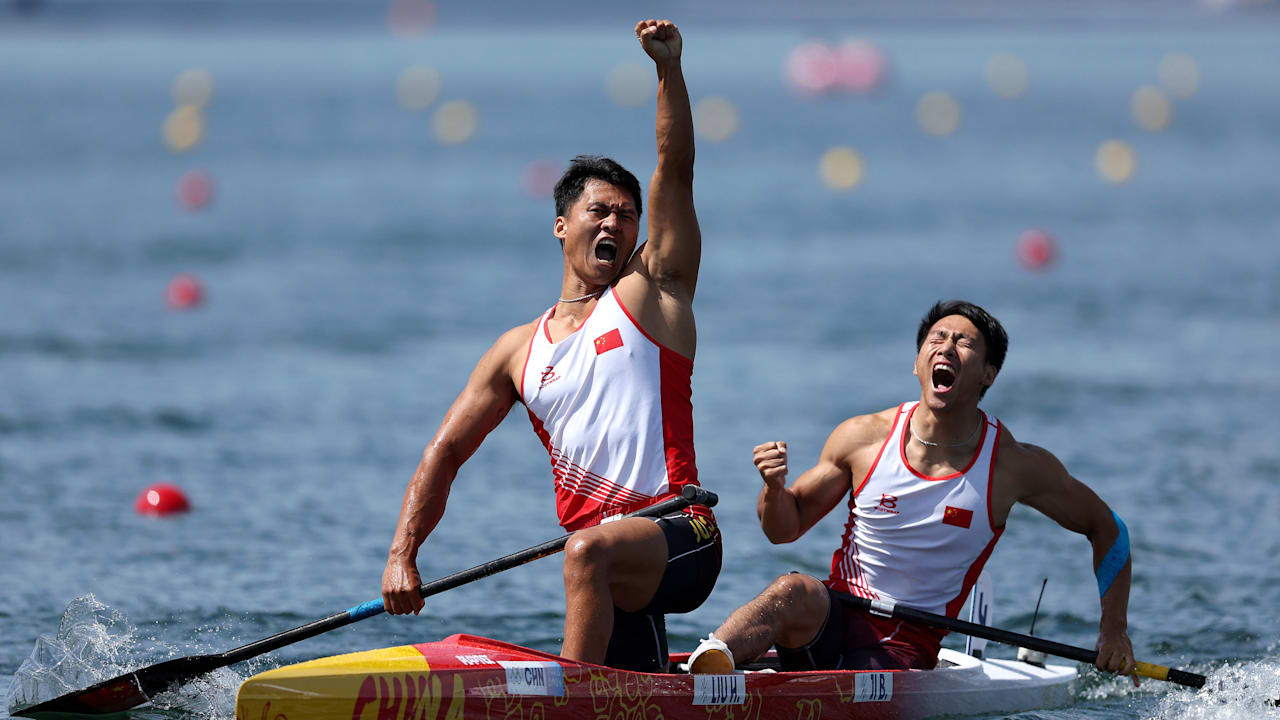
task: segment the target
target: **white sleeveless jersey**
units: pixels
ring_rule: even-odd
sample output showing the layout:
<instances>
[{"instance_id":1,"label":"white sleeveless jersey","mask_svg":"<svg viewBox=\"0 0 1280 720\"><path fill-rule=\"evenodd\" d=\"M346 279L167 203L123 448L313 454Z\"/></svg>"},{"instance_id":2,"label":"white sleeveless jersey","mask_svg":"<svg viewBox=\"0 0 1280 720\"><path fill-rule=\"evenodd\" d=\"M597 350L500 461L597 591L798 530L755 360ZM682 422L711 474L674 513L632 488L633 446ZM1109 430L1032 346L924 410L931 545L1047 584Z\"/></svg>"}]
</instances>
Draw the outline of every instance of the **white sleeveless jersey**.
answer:
<instances>
[{"instance_id":1,"label":"white sleeveless jersey","mask_svg":"<svg viewBox=\"0 0 1280 720\"><path fill-rule=\"evenodd\" d=\"M833 589L866 598L890 600L911 608L956 617L1004 528L993 527L990 508L990 490L1001 425L983 412L982 437L975 455L961 472L940 478L927 477L910 466L904 454L904 437L918 401L900 405L892 428L868 474L849 496L850 515L840 548L833 555L829 584Z\"/></svg>"},{"instance_id":2,"label":"white sleeveless jersey","mask_svg":"<svg viewBox=\"0 0 1280 720\"><path fill-rule=\"evenodd\" d=\"M693 442L691 391L692 361L648 337L609 288L577 331L553 344L546 324L556 311L554 306L541 316L531 339L523 372L520 392L534 428L549 453L553 472L559 521L569 531L593 525L609 517L643 508L680 492L685 484L697 484Z\"/></svg>"}]
</instances>

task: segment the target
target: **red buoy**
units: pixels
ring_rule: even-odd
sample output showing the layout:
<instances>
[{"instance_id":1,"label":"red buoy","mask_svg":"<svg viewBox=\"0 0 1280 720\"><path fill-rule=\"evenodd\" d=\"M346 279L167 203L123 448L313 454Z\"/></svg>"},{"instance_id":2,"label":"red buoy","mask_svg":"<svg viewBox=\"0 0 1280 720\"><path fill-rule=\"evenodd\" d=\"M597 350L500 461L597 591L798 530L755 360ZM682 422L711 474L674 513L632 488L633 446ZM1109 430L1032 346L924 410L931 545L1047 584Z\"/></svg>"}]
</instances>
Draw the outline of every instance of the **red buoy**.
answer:
<instances>
[{"instance_id":1,"label":"red buoy","mask_svg":"<svg viewBox=\"0 0 1280 720\"><path fill-rule=\"evenodd\" d=\"M785 69L785 78L792 89L803 94L815 95L824 93L832 89L838 79L839 66L835 53L826 45L816 42L806 42L791 50L786 58Z\"/></svg>"},{"instance_id":2,"label":"red buoy","mask_svg":"<svg viewBox=\"0 0 1280 720\"><path fill-rule=\"evenodd\" d=\"M134 506L136 513L143 515L157 515L161 516L190 511L190 503L182 490L175 485L164 483L158 483L145 488L136 499Z\"/></svg>"},{"instance_id":3,"label":"red buoy","mask_svg":"<svg viewBox=\"0 0 1280 720\"><path fill-rule=\"evenodd\" d=\"M204 288L198 277L190 274L182 273L172 278L166 290L166 296L168 304L172 309L179 310L190 309L202 304L204 296Z\"/></svg>"},{"instance_id":4,"label":"red buoy","mask_svg":"<svg viewBox=\"0 0 1280 720\"><path fill-rule=\"evenodd\" d=\"M1017 255L1024 267L1033 270L1042 270L1052 263L1056 255L1056 245L1052 235L1040 229L1029 229L1022 233L1017 242Z\"/></svg>"},{"instance_id":5,"label":"red buoy","mask_svg":"<svg viewBox=\"0 0 1280 720\"><path fill-rule=\"evenodd\" d=\"M190 170L179 179L177 187L177 198L180 205L185 209L191 211L200 210L207 206L212 199L214 191L213 181L209 174L201 170Z\"/></svg>"},{"instance_id":6,"label":"red buoy","mask_svg":"<svg viewBox=\"0 0 1280 720\"><path fill-rule=\"evenodd\" d=\"M537 199L548 198L552 196L554 188L564 169L559 163L549 160L535 160L527 165L520 179L524 190L529 197Z\"/></svg>"},{"instance_id":7,"label":"red buoy","mask_svg":"<svg viewBox=\"0 0 1280 720\"><path fill-rule=\"evenodd\" d=\"M887 65L884 54L877 46L867 40L850 40L841 44L835 51L837 67L837 84L844 89L859 93L872 93L880 87L886 73Z\"/></svg>"}]
</instances>

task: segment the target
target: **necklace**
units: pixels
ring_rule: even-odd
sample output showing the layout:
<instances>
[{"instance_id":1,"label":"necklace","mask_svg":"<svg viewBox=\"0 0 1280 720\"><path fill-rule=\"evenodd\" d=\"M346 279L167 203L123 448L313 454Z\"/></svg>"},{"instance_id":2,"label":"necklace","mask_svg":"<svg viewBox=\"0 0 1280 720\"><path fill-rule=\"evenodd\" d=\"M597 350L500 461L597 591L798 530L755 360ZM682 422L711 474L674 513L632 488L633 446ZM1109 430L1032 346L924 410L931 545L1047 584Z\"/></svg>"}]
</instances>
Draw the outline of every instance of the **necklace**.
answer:
<instances>
[{"instance_id":1,"label":"necklace","mask_svg":"<svg viewBox=\"0 0 1280 720\"><path fill-rule=\"evenodd\" d=\"M559 298L559 302L564 303L574 303L579 302L593 298L599 295L603 292L603 289L578 297L570 299Z\"/></svg>"},{"instance_id":2,"label":"necklace","mask_svg":"<svg viewBox=\"0 0 1280 720\"><path fill-rule=\"evenodd\" d=\"M939 447L943 448L964 446L970 443L977 434L982 425L981 420L975 427L972 433L963 441L952 443L944 443L928 441L920 437L914 429L914 423L910 421L909 426L910 432L914 439L923 445L930 447Z\"/></svg>"}]
</instances>

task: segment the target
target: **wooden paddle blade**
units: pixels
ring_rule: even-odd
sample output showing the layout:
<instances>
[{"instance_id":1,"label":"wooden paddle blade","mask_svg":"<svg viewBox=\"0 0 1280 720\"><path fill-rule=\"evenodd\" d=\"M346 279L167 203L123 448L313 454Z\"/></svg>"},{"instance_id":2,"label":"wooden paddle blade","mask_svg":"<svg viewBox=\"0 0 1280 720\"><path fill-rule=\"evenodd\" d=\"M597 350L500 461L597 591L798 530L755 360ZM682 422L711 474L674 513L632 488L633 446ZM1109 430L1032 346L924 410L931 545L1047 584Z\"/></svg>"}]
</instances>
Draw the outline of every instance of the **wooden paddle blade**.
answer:
<instances>
[{"instance_id":1,"label":"wooden paddle blade","mask_svg":"<svg viewBox=\"0 0 1280 720\"><path fill-rule=\"evenodd\" d=\"M182 684L210 671L226 665L221 656L214 655L178 658L136 670L95 684L86 689L73 692L17 711L17 717L37 717L49 714L105 714L123 712L149 701L151 697L176 684Z\"/></svg>"}]
</instances>

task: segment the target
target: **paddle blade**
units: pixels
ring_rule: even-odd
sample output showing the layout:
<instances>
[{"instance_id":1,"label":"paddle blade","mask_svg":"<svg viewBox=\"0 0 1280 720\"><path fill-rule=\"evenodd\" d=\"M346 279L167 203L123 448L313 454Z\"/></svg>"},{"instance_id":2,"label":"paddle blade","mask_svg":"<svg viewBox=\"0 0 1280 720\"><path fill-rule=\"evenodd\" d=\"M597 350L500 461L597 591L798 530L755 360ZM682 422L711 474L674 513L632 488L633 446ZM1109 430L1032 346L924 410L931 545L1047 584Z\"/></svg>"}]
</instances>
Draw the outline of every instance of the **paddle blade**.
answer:
<instances>
[{"instance_id":1,"label":"paddle blade","mask_svg":"<svg viewBox=\"0 0 1280 720\"><path fill-rule=\"evenodd\" d=\"M178 658L136 670L95 684L86 689L70 693L17 711L17 717L37 717L48 714L105 714L122 712L147 702L153 696L176 684L188 682L205 673L228 664L219 655Z\"/></svg>"}]
</instances>

